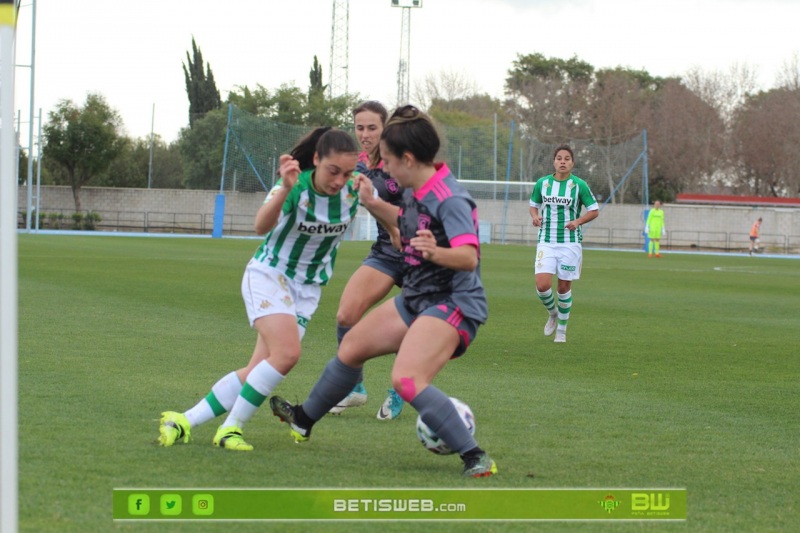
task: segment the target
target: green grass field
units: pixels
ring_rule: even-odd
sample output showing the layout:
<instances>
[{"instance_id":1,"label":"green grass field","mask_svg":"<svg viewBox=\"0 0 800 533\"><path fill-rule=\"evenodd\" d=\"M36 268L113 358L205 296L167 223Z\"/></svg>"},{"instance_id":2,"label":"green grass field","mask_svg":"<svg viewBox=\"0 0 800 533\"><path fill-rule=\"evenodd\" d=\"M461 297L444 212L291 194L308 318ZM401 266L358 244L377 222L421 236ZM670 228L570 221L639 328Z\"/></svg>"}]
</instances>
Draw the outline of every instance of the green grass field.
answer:
<instances>
[{"instance_id":1,"label":"green grass field","mask_svg":"<svg viewBox=\"0 0 800 533\"><path fill-rule=\"evenodd\" d=\"M166 449L155 446L160 411L189 409L220 376L247 362L256 336L249 330L240 294L241 274L258 241L238 240L21 235L19 239L19 310L20 530L25 531L343 531L530 531L688 530L693 531L793 531L800 517L797 492L800 487L800 355L800 261L736 256L669 255L649 261L644 254L585 250L583 278L573 285L574 304L566 345L557 345L540 333L547 315L534 294L531 247L484 245L482 270L491 316L465 357L450 363L435 381L438 388L469 403L477 417L477 440L498 461L499 475L485 479L463 478L457 456L440 457L425 451L416 439L413 410L409 406L395 422L380 422L374 417L389 385L390 356L365 367L368 405L319 422L310 442L297 446L265 405L245 428L253 453L230 453L211 447L215 423L192 429L193 442ZM684 523L294 523L112 523L112 488L248 487L411 487L563 488L686 487L689 519ZM341 249L334 278L306 335L302 360L276 392L292 400L303 400L335 349L335 311L344 283L368 251L368 243L346 242Z\"/></svg>"}]
</instances>

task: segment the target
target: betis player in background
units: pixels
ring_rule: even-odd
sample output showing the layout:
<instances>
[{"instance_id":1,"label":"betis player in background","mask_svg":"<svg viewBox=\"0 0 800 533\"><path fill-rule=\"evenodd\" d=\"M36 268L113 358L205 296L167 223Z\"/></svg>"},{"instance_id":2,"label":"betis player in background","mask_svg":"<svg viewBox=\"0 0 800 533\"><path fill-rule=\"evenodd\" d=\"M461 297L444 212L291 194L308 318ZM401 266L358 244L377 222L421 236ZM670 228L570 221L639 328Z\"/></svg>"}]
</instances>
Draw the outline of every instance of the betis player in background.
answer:
<instances>
[{"instance_id":1,"label":"betis player in background","mask_svg":"<svg viewBox=\"0 0 800 533\"><path fill-rule=\"evenodd\" d=\"M550 315L543 329L546 337L556 333L555 342L566 342L566 331L572 304L571 283L580 277L582 258L582 234L580 226L596 218L599 213L599 206L587 183L571 173L574 166L573 150L567 145L561 145L554 151L554 163L555 173L541 178L536 182L530 201L530 210L533 226L539 228L535 264L536 293ZM557 303L552 291L553 275L558 277ZM582 208L587 210L581 217Z\"/></svg>"},{"instance_id":2,"label":"betis player in background","mask_svg":"<svg viewBox=\"0 0 800 533\"><path fill-rule=\"evenodd\" d=\"M664 212L661 208L661 201L655 201L653 209L649 213L646 221L645 232L649 238L648 249L648 257L652 257L655 253L655 257L660 257L660 239L666 234L664 219Z\"/></svg>"}]
</instances>

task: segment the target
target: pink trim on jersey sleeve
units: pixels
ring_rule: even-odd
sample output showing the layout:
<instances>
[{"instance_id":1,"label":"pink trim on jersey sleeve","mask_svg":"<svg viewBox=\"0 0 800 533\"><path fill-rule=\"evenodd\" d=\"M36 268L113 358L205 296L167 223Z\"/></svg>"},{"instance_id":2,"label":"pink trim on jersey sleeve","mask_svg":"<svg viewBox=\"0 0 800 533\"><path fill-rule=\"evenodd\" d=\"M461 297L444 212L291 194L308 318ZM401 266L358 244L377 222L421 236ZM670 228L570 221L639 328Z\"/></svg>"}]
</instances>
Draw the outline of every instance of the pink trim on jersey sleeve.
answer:
<instances>
[{"instance_id":1,"label":"pink trim on jersey sleeve","mask_svg":"<svg viewBox=\"0 0 800 533\"><path fill-rule=\"evenodd\" d=\"M472 245L479 249L479 241L477 235L471 234L465 234L454 237L450 242L451 248L455 248L459 246L466 245Z\"/></svg>"},{"instance_id":2,"label":"pink trim on jersey sleeve","mask_svg":"<svg viewBox=\"0 0 800 533\"><path fill-rule=\"evenodd\" d=\"M445 163L437 163L433 166L436 168L436 173L418 190L414 192L414 197L421 200L426 194L443 180L446 176L450 174L450 170ZM437 197L440 197L440 193L437 191Z\"/></svg>"}]
</instances>

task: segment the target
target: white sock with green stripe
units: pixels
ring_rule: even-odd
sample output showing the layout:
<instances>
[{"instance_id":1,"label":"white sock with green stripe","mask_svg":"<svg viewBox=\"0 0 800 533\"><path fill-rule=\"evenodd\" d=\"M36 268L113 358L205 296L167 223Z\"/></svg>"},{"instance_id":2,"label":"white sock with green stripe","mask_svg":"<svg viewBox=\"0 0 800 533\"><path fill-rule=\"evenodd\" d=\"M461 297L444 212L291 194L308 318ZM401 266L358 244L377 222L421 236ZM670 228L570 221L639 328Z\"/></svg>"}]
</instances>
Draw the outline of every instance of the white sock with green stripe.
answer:
<instances>
[{"instance_id":1,"label":"white sock with green stripe","mask_svg":"<svg viewBox=\"0 0 800 533\"><path fill-rule=\"evenodd\" d=\"M556 310L556 306L554 297L552 289L548 289L548 290L544 292L539 292L537 289L537 294L539 298L548 311L551 315L555 314Z\"/></svg>"},{"instance_id":2,"label":"white sock with green stripe","mask_svg":"<svg viewBox=\"0 0 800 533\"><path fill-rule=\"evenodd\" d=\"M556 332L566 334L567 324L571 310L572 300L571 290L564 294L558 293L558 319Z\"/></svg>"},{"instance_id":3,"label":"white sock with green stripe","mask_svg":"<svg viewBox=\"0 0 800 533\"><path fill-rule=\"evenodd\" d=\"M193 407L184 413L192 428L207 422L218 416L222 415L231 409L242 388L242 385L238 377L237 373L234 371L221 378L218 382L213 385L210 393Z\"/></svg>"},{"instance_id":4,"label":"white sock with green stripe","mask_svg":"<svg viewBox=\"0 0 800 533\"><path fill-rule=\"evenodd\" d=\"M246 422L250 420L258 408L272 391L285 378L266 361L261 361L249 374L223 426L235 426L241 429Z\"/></svg>"}]
</instances>

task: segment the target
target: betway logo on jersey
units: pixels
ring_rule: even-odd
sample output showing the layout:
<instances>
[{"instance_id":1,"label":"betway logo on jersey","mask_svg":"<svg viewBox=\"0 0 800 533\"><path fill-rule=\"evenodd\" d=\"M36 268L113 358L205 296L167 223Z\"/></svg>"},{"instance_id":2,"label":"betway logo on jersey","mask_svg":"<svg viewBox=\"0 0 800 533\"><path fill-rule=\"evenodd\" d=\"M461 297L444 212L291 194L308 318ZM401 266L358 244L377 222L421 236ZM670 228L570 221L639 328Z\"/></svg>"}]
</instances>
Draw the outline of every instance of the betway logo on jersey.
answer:
<instances>
[{"instance_id":1,"label":"betway logo on jersey","mask_svg":"<svg viewBox=\"0 0 800 533\"><path fill-rule=\"evenodd\" d=\"M297 230L302 233L312 235L335 235L343 233L348 228L348 223L340 223L336 224L320 223L317 224L301 222L297 225Z\"/></svg>"},{"instance_id":2,"label":"betway logo on jersey","mask_svg":"<svg viewBox=\"0 0 800 533\"><path fill-rule=\"evenodd\" d=\"M567 206L572 204L572 197L564 197L552 195L553 196L546 196L546 195L542 197L543 203L548 204L563 205Z\"/></svg>"}]
</instances>

